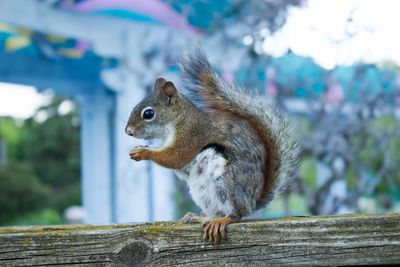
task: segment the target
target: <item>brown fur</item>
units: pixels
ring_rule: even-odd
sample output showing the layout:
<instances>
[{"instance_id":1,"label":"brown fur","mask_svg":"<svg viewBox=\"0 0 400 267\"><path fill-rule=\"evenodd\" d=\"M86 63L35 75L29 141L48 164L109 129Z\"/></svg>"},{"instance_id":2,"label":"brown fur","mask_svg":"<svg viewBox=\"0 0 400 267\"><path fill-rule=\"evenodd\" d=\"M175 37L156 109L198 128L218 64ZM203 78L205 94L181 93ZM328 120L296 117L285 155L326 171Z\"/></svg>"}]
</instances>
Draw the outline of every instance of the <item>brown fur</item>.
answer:
<instances>
[{"instance_id":1,"label":"brown fur","mask_svg":"<svg viewBox=\"0 0 400 267\"><path fill-rule=\"evenodd\" d=\"M131 158L137 160L151 160L160 165L168 168L179 169L191 162L204 146L217 140L219 136L218 130L214 129L210 120L203 112L196 107L184 96L178 93L173 83L162 78L158 78L155 82L153 94L148 98L144 99L132 112L128 122L127 128L131 128L134 134L146 124L140 116L141 109L147 106L151 106L156 109L162 118L159 118L158 125L166 125L170 123L174 124L175 133L175 137L172 143L167 147L160 149L152 149L144 147L135 148L130 153Z\"/></svg>"},{"instance_id":2,"label":"brown fur","mask_svg":"<svg viewBox=\"0 0 400 267\"><path fill-rule=\"evenodd\" d=\"M144 139L160 138L165 142L162 148L155 149L144 147L135 148L130 153L131 158L135 160L149 159L162 166L177 170L188 183L194 202L211 218L204 230L204 236L216 244L225 237L225 226L251 214L272 200L285 184L288 173L296 157L296 146L286 126L268 105L259 100L248 91L235 88L223 82L216 74L201 51L197 50L182 61L181 68L188 81L186 85L202 103L202 108L197 107L183 95L178 93L173 83L161 78L156 80L154 93L140 102L132 112L126 130L128 134ZM227 216L223 218L214 218L219 216Z\"/></svg>"},{"instance_id":3,"label":"brown fur","mask_svg":"<svg viewBox=\"0 0 400 267\"><path fill-rule=\"evenodd\" d=\"M232 107L213 90L200 90L195 92L199 94L199 95L206 105L206 113L210 114L215 120L221 119L222 113L227 117L229 117L233 120L246 120L256 132L263 145L265 153L264 182L261 193L257 199L257 203L261 203L268 197L268 193L272 193L272 188L274 183L277 178L276 172L275 170L279 163L279 158L276 156L277 154L275 141L270 132L260 125L260 123L253 117L238 110L232 110ZM201 77L201 81L205 83L204 86L216 85L213 79L215 74L206 72ZM251 94L246 89L244 93Z\"/></svg>"},{"instance_id":4,"label":"brown fur","mask_svg":"<svg viewBox=\"0 0 400 267\"><path fill-rule=\"evenodd\" d=\"M168 168L177 169L181 169L186 165L191 162L204 146L210 142L207 137L208 133L203 131L209 127L204 128L205 125L201 125L202 123L196 115L192 120L197 123L199 127L193 127L183 121L179 121L176 126L175 140L171 145L161 150L157 151L151 151L150 154L149 159L160 165Z\"/></svg>"}]
</instances>

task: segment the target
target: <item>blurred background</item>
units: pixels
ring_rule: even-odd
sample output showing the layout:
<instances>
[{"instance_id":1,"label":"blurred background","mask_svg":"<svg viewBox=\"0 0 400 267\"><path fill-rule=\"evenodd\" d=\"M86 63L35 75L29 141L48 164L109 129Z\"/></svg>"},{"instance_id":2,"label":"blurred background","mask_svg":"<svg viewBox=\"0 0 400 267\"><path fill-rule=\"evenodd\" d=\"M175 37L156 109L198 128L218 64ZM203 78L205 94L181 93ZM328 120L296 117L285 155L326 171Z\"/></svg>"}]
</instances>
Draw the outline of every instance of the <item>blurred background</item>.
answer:
<instances>
[{"instance_id":1,"label":"blurred background","mask_svg":"<svg viewBox=\"0 0 400 267\"><path fill-rule=\"evenodd\" d=\"M186 186L175 178L172 172L148 162L132 162L127 154L131 148L145 143L125 135L124 128L131 110L151 89L155 78L162 75L180 85L180 78L176 63L184 48L199 42L222 77L228 82L251 88L263 98L272 100L289 119L295 129L301 148L301 157L294 174L295 189L285 193L255 216L266 217L298 215L339 214L354 212L379 213L400 212L400 38L397 33L400 26L400 1L356 0L220 0L0 0L0 225L30 225L34 224L139 222L159 220L175 220L187 212L199 210L191 200Z\"/></svg>"}]
</instances>

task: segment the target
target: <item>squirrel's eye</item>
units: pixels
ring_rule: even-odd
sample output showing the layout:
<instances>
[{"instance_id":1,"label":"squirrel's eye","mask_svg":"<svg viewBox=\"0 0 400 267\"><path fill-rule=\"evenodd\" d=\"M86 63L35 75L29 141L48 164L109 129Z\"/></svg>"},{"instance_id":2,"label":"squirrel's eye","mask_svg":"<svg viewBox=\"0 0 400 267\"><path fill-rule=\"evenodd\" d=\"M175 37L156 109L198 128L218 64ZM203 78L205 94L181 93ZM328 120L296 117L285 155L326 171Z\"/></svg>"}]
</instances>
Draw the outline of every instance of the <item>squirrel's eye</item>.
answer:
<instances>
[{"instance_id":1,"label":"squirrel's eye","mask_svg":"<svg viewBox=\"0 0 400 267\"><path fill-rule=\"evenodd\" d=\"M151 107L147 107L143 109L141 113L141 116L144 120L149 122L155 119L156 114L155 110Z\"/></svg>"}]
</instances>

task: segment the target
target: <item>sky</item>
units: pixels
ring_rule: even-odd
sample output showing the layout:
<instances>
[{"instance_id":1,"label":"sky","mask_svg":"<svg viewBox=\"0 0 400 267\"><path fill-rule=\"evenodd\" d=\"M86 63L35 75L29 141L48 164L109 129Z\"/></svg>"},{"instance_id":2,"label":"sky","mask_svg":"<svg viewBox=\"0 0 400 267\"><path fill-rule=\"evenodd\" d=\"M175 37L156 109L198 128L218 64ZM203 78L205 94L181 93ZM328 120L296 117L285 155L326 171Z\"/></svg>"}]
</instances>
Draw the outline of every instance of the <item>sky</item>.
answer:
<instances>
[{"instance_id":1,"label":"sky","mask_svg":"<svg viewBox=\"0 0 400 267\"><path fill-rule=\"evenodd\" d=\"M319 64L328 69L332 69L337 65L347 65L359 61L374 63L390 60L400 65L400 37L399 33L400 25L400 0L307 0L308 4L305 8L291 8L286 23L282 29L264 43L264 49L271 54L278 56L286 52L288 48L297 54L311 57ZM350 16L352 21L347 21Z\"/></svg>"},{"instance_id":2,"label":"sky","mask_svg":"<svg viewBox=\"0 0 400 267\"><path fill-rule=\"evenodd\" d=\"M400 18L398 14L400 9L400 0L307 0L307 6L302 8L291 8L285 26L264 43L263 49L272 55L279 56L285 53L289 48L297 54L311 57L319 64L328 69L333 69L336 65L351 64L360 61L372 63L378 63L389 60L400 65L400 36L398 32L400 28ZM48 101L47 97L35 92L34 87L0 84L0 116L8 115L20 118L26 118L32 115L37 107ZM351 22L347 19L351 17Z\"/></svg>"},{"instance_id":3,"label":"sky","mask_svg":"<svg viewBox=\"0 0 400 267\"><path fill-rule=\"evenodd\" d=\"M12 116L18 118L27 118L33 115L35 110L41 105L48 101L48 97L42 94L39 94L34 87L14 84L0 83L0 116Z\"/></svg>"}]
</instances>

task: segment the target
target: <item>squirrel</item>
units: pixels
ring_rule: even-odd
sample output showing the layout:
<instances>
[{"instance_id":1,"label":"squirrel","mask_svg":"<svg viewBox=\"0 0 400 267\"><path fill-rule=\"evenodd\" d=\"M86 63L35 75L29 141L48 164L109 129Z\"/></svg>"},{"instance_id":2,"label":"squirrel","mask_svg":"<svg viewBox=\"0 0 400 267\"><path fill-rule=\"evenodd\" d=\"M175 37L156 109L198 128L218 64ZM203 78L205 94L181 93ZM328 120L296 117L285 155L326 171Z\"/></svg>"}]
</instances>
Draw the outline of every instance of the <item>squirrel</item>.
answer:
<instances>
[{"instance_id":1,"label":"squirrel","mask_svg":"<svg viewBox=\"0 0 400 267\"><path fill-rule=\"evenodd\" d=\"M241 89L223 81L213 69L203 51L198 47L184 55L180 61L180 68L185 78L185 87L197 101L198 107L186 96L178 91L173 83L162 78L156 79L153 92L139 103L131 112L125 131L128 135L143 139L161 139L163 143L158 149L145 146L136 147L130 151L130 158L136 161L150 160L160 165L174 170L178 177L186 181L193 199L204 213L199 216L189 211L180 221L184 223L203 223L203 238L218 245L226 236L226 225L236 222L265 206L287 185L298 156L298 146L286 119L282 118L272 104L267 103L246 89Z\"/></svg>"}]
</instances>

